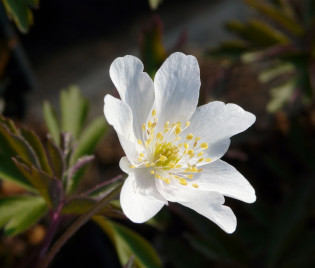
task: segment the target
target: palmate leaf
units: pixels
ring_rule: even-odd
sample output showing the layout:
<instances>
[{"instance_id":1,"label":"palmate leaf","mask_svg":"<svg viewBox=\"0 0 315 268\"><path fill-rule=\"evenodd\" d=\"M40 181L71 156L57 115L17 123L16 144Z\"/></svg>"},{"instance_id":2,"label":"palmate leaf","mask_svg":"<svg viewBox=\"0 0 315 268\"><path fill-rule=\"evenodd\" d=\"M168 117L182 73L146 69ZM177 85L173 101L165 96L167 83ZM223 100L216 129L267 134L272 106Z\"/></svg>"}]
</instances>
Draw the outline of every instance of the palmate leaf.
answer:
<instances>
[{"instance_id":1,"label":"palmate leaf","mask_svg":"<svg viewBox=\"0 0 315 268\"><path fill-rule=\"evenodd\" d=\"M138 234L126 227L114 222L107 220L103 217L99 216L94 216L93 219L109 237L115 246L121 265L126 265L133 254L135 257L135 264L139 267L148 267L153 268L162 267L161 262L157 254L152 246L142 237Z\"/></svg>"},{"instance_id":2,"label":"palmate leaf","mask_svg":"<svg viewBox=\"0 0 315 268\"><path fill-rule=\"evenodd\" d=\"M38 196L21 195L19 196L14 196L2 198L0 200L0 228L4 227L4 234L10 236L16 235L23 232L43 217L47 210L47 206L42 198Z\"/></svg>"},{"instance_id":3,"label":"palmate leaf","mask_svg":"<svg viewBox=\"0 0 315 268\"><path fill-rule=\"evenodd\" d=\"M38 7L39 3L39 0L4 0L2 1L7 12L10 17L12 17L21 32L26 33L28 32L29 28L33 23L33 15L31 11L30 7L34 8Z\"/></svg>"},{"instance_id":4,"label":"palmate leaf","mask_svg":"<svg viewBox=\"0 0 315 268\"><path fill-rule=\"evenodd\" d=\"M54 177L51 177L47 174L33 166L28 166L27 164L20 161L16 158L12 158L15 164L21 172L28 180L32 185L40 194L44 200L45 200L49 207L53 207L54 208L58 206L62 197L62 187L61 182Z\"/></svg>"},{"instance_id":5,"label":"palmate leaf","mask_svg":"<svg viewBox=\"0 0 315 268\"><path fill-rule=\"evenodd\" d=\"M265 1L255 0L245 0L245 3L263 14L277 23L285 29L298 36L300 36L304 34L304 30L294 18L281 11L281 10L269 4Z\"/></svg>"},{"instance_id":6,"label":"palmate leaf","mask_svg":"<svg viewBox=\"0 0 315 268\"><path fill-rule=\"evenodd\" d=\"M252 19L245 23L238 21L230 21L226 24L226 28L231 31L237 34L244 39L252 44L256 48L260 48L267 47L279 44L289 44L289 39L285 35L263 22L255 19Z\"/></svg>"},{"instance_id":7,"label":"palmate leaf","mask_svg":"<svg viewBox=\"0 0 315 268\"><path fill-rule=\"evenodd\" d=\"M59 147L60 144L60 133L59 122L56 113L54 109L49 102L45 101L43 107L43 112L46 125L52 138Z\"/></svg>"},{"instance_id":8,"label":"palmate leaf","mask_svg":"<svg viewBox=\"0 0 315 268\"><path fill-rule=\"evenodd\" d=\"M83 125L85 122L88 110L88 101L81 94L79 90L76 86L72 86L67 90L62 90L60 97L61 121L61 130L64 132L70 132L76 140L78 138L82 130Z\"/></svg>"}]
</instances>

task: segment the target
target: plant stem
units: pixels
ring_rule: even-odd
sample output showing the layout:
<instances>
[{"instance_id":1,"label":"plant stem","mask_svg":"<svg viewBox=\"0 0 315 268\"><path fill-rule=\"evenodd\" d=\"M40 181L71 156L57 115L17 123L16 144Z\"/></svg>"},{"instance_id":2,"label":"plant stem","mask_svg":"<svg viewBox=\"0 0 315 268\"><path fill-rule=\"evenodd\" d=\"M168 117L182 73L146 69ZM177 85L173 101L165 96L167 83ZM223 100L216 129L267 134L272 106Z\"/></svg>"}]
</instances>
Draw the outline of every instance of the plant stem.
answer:
<instances>
[{"instance_id":1,"label":"plant stem","mask_svg":"<svg viewBox=\"0 0 315 268\"><path fill-rule=\"evenodd\" d=\"M109 180L107 180L99 184L83 193L82 192L82 196L86 196L95 191L96 191L102 187L103 187L109 184L117 181L123 178L123 174L120 174L115 177Z\"/></svg>"},{"instance_id":2,"label":"plant stem","mask_svg":"<svg viewBox=\"0 0 315 268\"><path fill-rule=\"evenodd\" d=\"M113 199L117 196L121 189L122 185L122 183L120 183L113 191L104 197L97 203L93 209L92 209L87 213L80 216L65 232L54 244L50 250L47 255L37 268L46 268L61 248L67 241L70 237L74 235L78 229L82 226L103 207L106 205Z\"/></svg>"},{"instance_id":3,"label":"plant stem","mask_svg":"<svg viewBox=\"0 0 315 268\"><path fill-rule=\"evenodd\" d=\"M56 231L59 223L60 221L60 213L62 208L62 204L60 204L57 209L56 211L52 211L51 222L51 223L47 231L46 236L41 246L41 249L40 249L38 258L41 260L48 250L49 248Z\"/></svg>"}]
</instances>

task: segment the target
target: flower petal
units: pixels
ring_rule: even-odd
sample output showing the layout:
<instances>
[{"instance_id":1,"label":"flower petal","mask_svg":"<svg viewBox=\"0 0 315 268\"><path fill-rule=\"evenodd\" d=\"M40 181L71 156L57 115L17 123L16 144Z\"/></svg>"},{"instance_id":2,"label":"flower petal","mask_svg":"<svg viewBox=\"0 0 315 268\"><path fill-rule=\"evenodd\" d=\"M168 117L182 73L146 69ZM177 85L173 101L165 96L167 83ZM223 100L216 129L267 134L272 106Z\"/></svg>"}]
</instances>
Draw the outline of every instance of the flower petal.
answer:
<instances>
[{"instance_id":1,"label":"flower petal","mask_svg":"<svg viewBox=\"0 0 315 268\"><path fill-rule=\"evenodd\" d=\"M133 185L134 177L135 176L131 175L125 181L120 194L120 201L122 209L126 216L132 221L136 223L142 223L148 220L157 214L164 205L165 203L159 200L155 199L150 199L136 192Z\"/></svg>"},{"instance_id":2,"label":"flower petal","mask_svg":"<svg viewBox=\"0 0 315 268\"><path fill-rule=\"evenodd\" d=\"M160 126L164 125L165 121L170 121L171 123L179 121L184 123L189 120L196 108L198 101L200 85L200 72L197 60L194 56L187 56L178 52L171 55L163 64L157 72L154 79L155 93L155 102L154 106L157 112Z\"/></svg>"},{"instance_id":3,"label":"flower petal","mask_svg":"<svg viewBox=\"0 0 315 268\"><path fill-rule=\"evenodd\" d=\"M222 205L224 202L223 196L217 193L213 192L207 192L207 196L203 202L181 202L181 204L185 206L194 210L212 221L218 225L223 230L228 233L232 233L236 230L237 221L235 216L233 212L229 207Z\"/></svg>"},{"instance_id":4,"label":"flower petal","mask_svg":"<svg viewBox=\"0 0 315 268\"><path fill-rule=\"evenodd\" d=\"M207 191L213 191L218 192L226 196L230 197L249 203L255 202L256 198L255 191L248 181L244 178L242 174L237 171L234 167L225 162L221 160L218 160L214 162L203 166L203 171L194 177L193 182L199 185L198 190Z\"/></svg>"},{"instance_id":5,"label":"flower petal","mask_svg":"<svg viewBox=\"0 0 315 268\"><path fill-rule=\"evenodd\" d=\"M204 157L209 157L214 161L224 155L228 148L230 142L229 139L232 136L244 131L252 125L255 121L255 115L252 114L246 111L236 104L225 104L222 102L215 101L198 107L190 120L190 126L182 133L182 137L192 132L197 137L201 137L200 142L208 142L209 147Z\"/></svg>"},{"instance_id":6,"label":"flower petal","mask_svg":"<svg viewBox=\"0 0 315 268\"><path fill-rule=\"evenodd\" d=\"M149 113L152 107L154 100L154 86L153 82L147 73L143 72L144 67L141 61L137 58L133 56L129 55L115 59L110 68L110 76L121 97L122 101L127 103L131 108L134 120L133 124L135 136L139 139L142 137L141 125L146 122Z\"/></svg>"},{"instance_id":7,"label":"flower petal","mask_svg":"<svg viewBox=\"0 0 315 268\"><path fill-rule=\"evenodd\" d=\"M156 183L158 190L164 198L170 201L177 202L181 204L194 210L217 224L221 228L228 233L232 233L236 227L236 218L231 209L228 207L222 205L224 202L224 198L222 194L217 192L207 191L200 191L198 187L198 189L194 188L190 185L184 186L172 180L171 183L167 184L161 180L157 180Z\"/></svg>"},{"instance_id":8,"label":"flower petal","mask_svg":"<svg viewBox=\"0 0 315 268\"><path fill-rule=\"evenodd\" d=\"M135 143L135 139L132 125L133 119L132 113L130 107L125 103L118 99L113 97L110 95L106 95L104 99L104 113L107 120L109 124L113 126L118 135L121 144L126 154L129 159L134 159L137 155Z\"/></svg>"}]
</instances>

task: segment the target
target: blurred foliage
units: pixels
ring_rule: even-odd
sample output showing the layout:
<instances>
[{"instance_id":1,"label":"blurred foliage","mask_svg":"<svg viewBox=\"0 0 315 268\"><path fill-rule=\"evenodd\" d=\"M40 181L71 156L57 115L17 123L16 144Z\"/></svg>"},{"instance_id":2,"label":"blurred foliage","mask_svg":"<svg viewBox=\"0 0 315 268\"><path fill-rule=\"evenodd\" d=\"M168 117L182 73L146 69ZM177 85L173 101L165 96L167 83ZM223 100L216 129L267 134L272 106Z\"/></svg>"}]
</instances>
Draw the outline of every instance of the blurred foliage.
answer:
<instances>
[{"instance_id":1,"label":"blurred foliage","mask_svg":"<svg viewBox=\"0 0 315 268\"><path fill-rule=\"evenodd\" d=\"M183 31L172 48L166 49L163 43L163 24L161 19L158 15L154 15L146 27L144 27L140 34L139 39L139 46L141 59L144 65L145 70L153 80L156 72L168 56L173 52L180 50L183 46L186 40L187 36L186 32Z\"/></svg>"},{"instance_id":2,"label":"blurred foliage","mask_svg":"<svg viewBox=\"0 0 315 268\"><path fill-rule=\"evenodd\" d=\"M112 242L115 246L121 264L126 265L131 257L134 255L135 259L135 266L140 268L151 267L153 268L162 267L161 262L157 254L151 245L145 239L135 232L128 228L120 224L112 222L100 216L95 216L94 220L104 231L108 235Z\"/></svg>"},{"instance_id":3,"label":"blurred foliage","mask_svg":"<svg viewBox=\"0 0 315 268\"><path fill-rule=\"evenodd\" d=\"M267 106L267 111L274 112L280 109L286 104L294 102L299 98L305 103L311 102L314 97L315 75L315 40L314 36L315 22L315 5L313 0L298 1L270 0L266 1L252 0L244 0L246 4L255 10L259 14L258 18L252 18L245 22L237 21L230 21L226 24L226 28L231 32L237 35L239 39L224 42L218 47L207 52L208 55L228 59L232 64L237 61L242 61L246 63L260 63L261 71L259 76L259 80L264 83L268 83L271 88L271 99Z\"/></svg>"},{"instance_id":4,"label":"blurred foliage","mask_svg":"<svg viewBox=\"0 0 315 268\"><path fill-rule=\"evenodd\" d=\"M32 8L38 8L39 4L39 0L2 0L2 2L4 6L9 17L13 19L18 28L21 32L26 33L29 31L29 27L33 24L33 15L31 9Z\"/></svg>"},{"instance_id":5,"label":"blurred foliage","mask_svg":"<svg viewBox=\"0 0 315 268\"><path fill-rule=\"evenodd\" d=\"M81 94L77 87L73 86L61 92L60 97L60 116L49 102L45 102L43 108L44 116L49 132L44 144L33 131L23 128L19 128L8 118L0 117L0 180L14 182L25 190L20 194L0 197L0 228L4 229L4 236L15 236L24 232L47 215L49 225L46 238L54 235L50 230L54 230L57 219L61 220L66 216L81 215L77 222L81 219L92 216L94 209L99 216L94 219L109 237L115 246L121 263L136 267L161 267L161 263L155 251L146 240L138 234L126 227L108 220L104 217L125 218L118 202L108 202L117 197L117 189L120 189L123 177L121 175L111 180L102 182L94 187L78 194L79 186L87 166L94 158L93 154L98 144L106 132L107 126L103 116L92 120L87 125L88 117L88 101ZM48 243L45 239L42 246L47 247ZM107 205L100 206L105 199ZM134 263L130 256L135 255Z\"/></svg>"},{"instance_id":6,"label":"blurred foliage","mask_svg":"<svg viewBox=\"0 0 315 268\"><path fill-rule=\"evenodd\" d=\"M152 10L156 10L160 4L161 4L163 0L148 0L150 7Z\"/></svg>"}]
</instances>

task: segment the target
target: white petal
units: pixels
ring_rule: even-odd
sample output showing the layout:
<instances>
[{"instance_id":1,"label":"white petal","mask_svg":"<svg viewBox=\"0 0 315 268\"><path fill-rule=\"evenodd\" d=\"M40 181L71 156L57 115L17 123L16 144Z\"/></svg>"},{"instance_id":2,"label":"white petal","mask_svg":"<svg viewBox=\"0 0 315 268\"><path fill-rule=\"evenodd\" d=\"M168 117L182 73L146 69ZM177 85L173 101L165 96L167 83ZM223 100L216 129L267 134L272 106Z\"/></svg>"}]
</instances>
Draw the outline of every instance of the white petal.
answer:
<instances>
[{"instance_id":1,"label":"white petal","mask_svg":"<svg viewBox=\"0 0 315 268\"><path fill-rule=\"evenodd\" d=\"M143 72L143 65L141 61L136 57L127 55L127 56L115 59L110 68L110 76L121 97L122 101L126 102L131 108L134 120L133 124L135 136L140 139L142 135L141 129L141 125L146 122L149 113L152 107L154 99L154 87L153 82L147 73Z\"/></svg>"},{"instance_id":2,"label":"white petal","mask_svg":"<svg viewBox=\"0 0 315 268\"><path fill-rule=\"evenodd\" d=\"M249 203L255 202L256 198L255 191L248 181L232 166L221 160L218 160L214 162L203 166L203 171L194 177L193 182L199 185L199 190L204 191L213 191L218 192L226 196L230 197Z\"/></svg>"},{"instance_id":3,"label":"white petal","mask_svg":"<svg viewBox=\"0 0 315 268\"><path fill-rule=\"evenodd\" d=\"M118 135L121 144L126 154L129 159L133 159L136 157L137 151L136 153L135 139L132 125L133 119L132 113L130 107L125 103L120 100L115 98L110 95L106 95L104 99L104 113L107 120L109 124L113 126Z\"/></svg>"},{"instance_id":4,"label":"white petal","mask_svg":"<svg viewBox=\"0 0 315 268\"><path fill-rule=\"evenodd\" d=\"M164 125L165 121L175 122L179 121L184 123L189 120L189 119L194 112L196 108L198 101L200 85L200 72L197 60L194 56L187 56L178 52L171 55L163 64L156 74L154 79L155 93L155 106L160 125Z\"/></svg>"},{"instance_id":5,"label":"white petal","mask_svg":"<svg viewBox=\"0 0 315 268\"><path fill-rule=\"evenodd\" d=\"M190 127L185 130L181 135L184 136L191 132L196 137L201 137L200 142L208 142L209 148L204 157L209 157L214 161L223 156L228 148L230 142L229 139L232 136L244 131L255 122L255 115L252 114L244 110L239 106L235 104L225 104L217 101L215 102L211 102L205 105L198 107L190 120Z\"/></svg>"},{"instance_id":6,"label":"white petal","mask_svg":"<svg viewBox=\"0 0 315 268\"><path fill-rule=\"evenodd\" d=\"M232 210L228 207L223 205L222 199L219 193L207 192L208 196L204 200L203 202L194 202L196 201L188 202L181 202L181 204L185 206L194 210L200 214L206 217L215 223L227 233L232 233L236 230L237 221L235 216Z\"/></svg>"},{"instance_id":7,"label":"white petal","mask_svg":"<svg viewBox=\"0 0 315 268\"><path fill-rule=\"evenodd\" d=\"M231 233L235 230L236 226L236 219L231 209L227 207L222 205L224 202L224 198L222 194L217 192L207 191L200 191L199 188L195 188L189 184L185 186L181 185L175 181L171 181L171 183L167 184L161 180L156 180L157 189L163 197L170 201L177 202L194 210L206 217L217 224L226 232Z\"/></svg>"},{"instance_id":8,"label":"white petal","mask_svg":"<svg viewBox=\"0 0 315 268\"><path fill-rule=\"evenodd\" d=\"M120 201L122 209L126 216L132 221L136 223L142 223L148 220L158 213L163 206L164 206L164 202L158 200L150 199L140 194L135 192L133 185L133 177L129 176L124 183L120 195Z\"/></svg>"},{"instance_id":9,"label":"white petal","mask_svg":"<svg viewBox=\"0 0 315 268\"><path fill-rule=\"evenodd\" d=\"M128 174L132 173L133 169L131 168L130 167L131 163L126 156L125 156L121 158L119 164L119 168L120 166L121 170Z\"/></svg>"}]
</instances>

